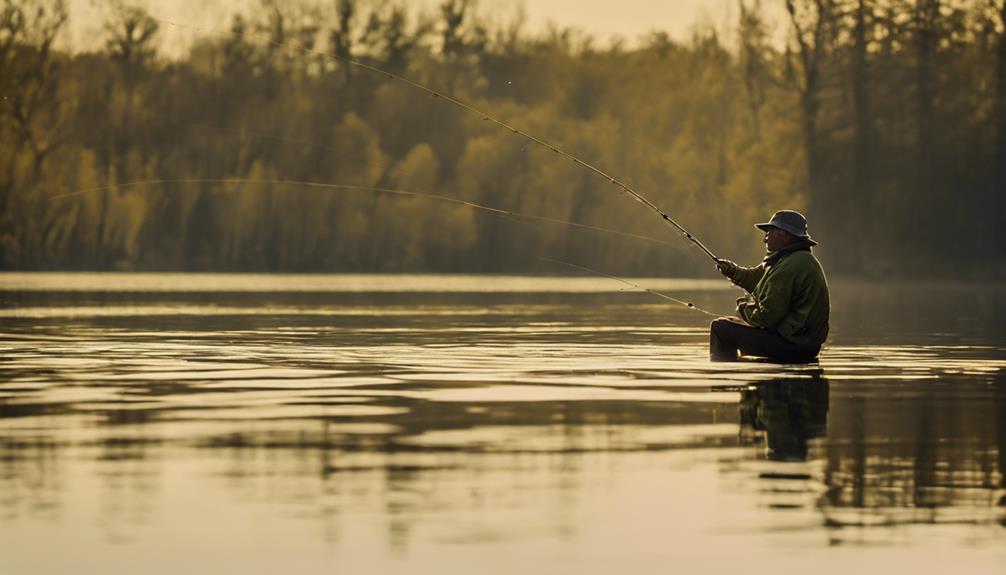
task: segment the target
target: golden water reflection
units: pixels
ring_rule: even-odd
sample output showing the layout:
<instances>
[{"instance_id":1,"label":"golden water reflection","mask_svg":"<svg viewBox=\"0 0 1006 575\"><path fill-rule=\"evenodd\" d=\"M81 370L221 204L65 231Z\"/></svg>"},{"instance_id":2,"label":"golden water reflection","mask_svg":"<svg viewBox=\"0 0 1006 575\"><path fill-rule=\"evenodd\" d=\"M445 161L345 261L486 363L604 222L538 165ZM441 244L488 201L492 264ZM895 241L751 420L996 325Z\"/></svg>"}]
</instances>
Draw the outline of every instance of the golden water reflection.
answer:
<instances>
[{"instance_id":1,"label":"golden water reflection","mask_svg":"<svg viewBox=\"0 0 1006 575\"><path fill-rule=\"evenodd\" d=\"M170 315L15 318L0 330L0 572L94 572L205 571L215 564L255 571L336 567L349 571L510 572L516 568L565 572L647 571L668 562L722 572L737 567L725 547L768 566L839 573L871 561L924 572L951 559L970 573L995 572L1006 563L1006 348L994 337L981 346L934 341L834 343L816 365L712 364L705 360L705 326L682 312L655 313L646 304L592 299L568 301L526 295L485 302L458 297L388 303L405 312L389 316L326 315L323 310L350 304L341 299L321 304L320 314L275 312L202 317ZM478 313L503 305L508 313Z\"/></svg>"}]
</instances>

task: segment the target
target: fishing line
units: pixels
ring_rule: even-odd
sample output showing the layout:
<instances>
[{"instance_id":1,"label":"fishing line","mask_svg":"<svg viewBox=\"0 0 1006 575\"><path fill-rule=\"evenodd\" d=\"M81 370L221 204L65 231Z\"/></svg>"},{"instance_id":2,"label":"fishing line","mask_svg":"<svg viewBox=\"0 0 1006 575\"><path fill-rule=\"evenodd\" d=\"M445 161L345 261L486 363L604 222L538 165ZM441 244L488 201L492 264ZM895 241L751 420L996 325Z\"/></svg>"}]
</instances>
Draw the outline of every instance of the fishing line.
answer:
<instances>
[{"instance_id":1,"label":"fishing line","mask_svg":"<svg viewBox=\"0 0 1006 575\"><path fill-rule=\"evenodd\" d=\"M669 301L699 312L711 317L721 317L721 314L717 314L704 309L700 308L692 303L674 298L663 293L639 285L635 283L620 277L611 275L588 267L543 256L542 260L576 269L611 279L633 287Z\"/></svg>"},{"instance_id":2,"label":"fishing line","mask_svg":"<svg viewBox=\"0 0 1006 575\"><path fill-rule=\"evenodd\" d=\"M604 178L637 201L654 211L663 219L696 245L715 262L720 261L702 242L652 202L623 182L604 171L568 152L542 139L521 130L471 105L451 96L404 77L354 59L323 51L312 49L293 42L280 42L267 36L265 42L270 46L290 48L309 54L341 62L377 74L427 93L434 97L445 101L486 121L490 122L570 160ZM164 19L153 18L171 26L207 32L212 32L201 27L179 23ZM269 33L251 31L247 34L260 37ZM246 33L231 30L228 34L242 36Z\"/></svg>"},{"instance_id":3,"label":"fishing line","mask_svg":"<svg viewBox=\"0 0 1006 575\"><path fill-rule=\"evenodd\" d=\"M606 233L633 239L654 242L680 249L678 242L586 224L542 216L531 215L489 206L438 194L390 188L282 179L216 178L183 178L181 179L156 179L135 181L96 187L50 196L50 201L97 192L152 185L189 184L256 184L293 185L311 188L332 189L350 191L367 191L401 196L434 199L500 215Z\"/></svg>"}]
</instances>

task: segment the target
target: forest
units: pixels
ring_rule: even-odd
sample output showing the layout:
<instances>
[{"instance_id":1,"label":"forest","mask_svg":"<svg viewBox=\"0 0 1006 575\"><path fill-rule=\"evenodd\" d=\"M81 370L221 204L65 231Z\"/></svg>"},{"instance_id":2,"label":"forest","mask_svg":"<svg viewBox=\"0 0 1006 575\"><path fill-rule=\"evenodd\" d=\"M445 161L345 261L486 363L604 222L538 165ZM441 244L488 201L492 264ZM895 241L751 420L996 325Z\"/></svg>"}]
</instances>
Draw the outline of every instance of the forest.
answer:
<instances>
[{"instance_id":1,"label":"forest","mask_svg":"<svg viewBox=\"0 0 1006 575\"><path fill-rule=\"evenodd\" d=\"M1006 0L779 0L785 19L769 23L760 0L738 0L735 22L725 27L695 27L689 39L674 39L656 29L638 41L603 41L557 24L533 33L521 13L490 15L473 0L443 0L435 10L420 11L401 0L269 0L220 21L216 29L193 28L184 54L166 54L161 40L176 24L129 0L107 0L100 49L77 49L64 38L72 16L63 0L2 0L0 46L0 270L569 273L541 260L551 257L622 275L704 277L717 274L709 259L653 212L581 165L413 86L356 65L351 60L429 86L568 152L616 177L657 205L719 255L753 266L764 254L760 233L751 226L784 207L806 212L819 256L831 276L896 279L1000 280L1006 278L1003 194L1006 190ZM382 188L445 196L513 212L658 238L661 242L489 212L428 197L385 193L361 188ZM322 188L301 182L361 187Z\"/></svg>"}]
</instances>

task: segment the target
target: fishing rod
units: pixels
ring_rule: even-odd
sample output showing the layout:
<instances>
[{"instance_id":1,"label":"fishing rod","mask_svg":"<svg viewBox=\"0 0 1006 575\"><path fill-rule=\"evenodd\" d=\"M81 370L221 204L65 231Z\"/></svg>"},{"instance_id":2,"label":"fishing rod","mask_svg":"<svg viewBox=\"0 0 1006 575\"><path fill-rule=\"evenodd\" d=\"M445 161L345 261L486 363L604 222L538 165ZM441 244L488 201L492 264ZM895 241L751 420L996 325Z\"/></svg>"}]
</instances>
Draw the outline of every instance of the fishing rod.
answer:
<instances>
[{"instance_id":1,"label":"fishing rod","mask_svg":"<svg viewBox=\"0 0 1006 575\"><path fill-rule=\"evenodd\" d=\"M273 46L291 48L313 55L344 63L385 77L390 80L396 81L429 94L435 98L443 100L461 109L509 131L570 160L604 178L628 195L657 213L660 217L697 246L716 263L720 261L702 242L652 202L623 182L608 173L570 153L542 139L532 135L479 109L474 106L418 82L349 57L313 49L294 42L282 42L267 36L266 43ZM211 31L197 26L179 23L170 20L153 18L171 26L209 32ZM241 36L244 32L232 31L228 34ZM268 33L251 32L250 34L262 36Z\"/></svg>"},{"instance_id":2,"label":"fishing rod","mask_svg":"<svg viewBox=\"0 0 1006 575\"><path fill-rule=\"evenodd\" d=\"M721 317L722 314L717 314L704 309L700 308L692 303L674 298L658 291L650 289L620 277L612 275L584 266L547 257L543 257L542 260L561 265L574 269L587 272L614 280L669 301L699 312L712 317Z\"/></svg>"},{"instance_id":3,"label":"fishing rod","mask_svg":"<svg viewBox=\"0 0 1006 575\"><path fill-rule=\"evenodd\" d=\"M649 236L624 232L608 228L542 216L526 214L438 194L390 188L283 179L219 178L182 178L180 179L156 179L135 181L89 188L51 196L47 199L51 201L90 193L153 185L190 184L248 184L293 185L311 188L374 192L400 196L433 199L492 213L502 216L542 222L607 233L633 239L654 242L678 248L677 243Z\"/></svg>"}]
</instances>

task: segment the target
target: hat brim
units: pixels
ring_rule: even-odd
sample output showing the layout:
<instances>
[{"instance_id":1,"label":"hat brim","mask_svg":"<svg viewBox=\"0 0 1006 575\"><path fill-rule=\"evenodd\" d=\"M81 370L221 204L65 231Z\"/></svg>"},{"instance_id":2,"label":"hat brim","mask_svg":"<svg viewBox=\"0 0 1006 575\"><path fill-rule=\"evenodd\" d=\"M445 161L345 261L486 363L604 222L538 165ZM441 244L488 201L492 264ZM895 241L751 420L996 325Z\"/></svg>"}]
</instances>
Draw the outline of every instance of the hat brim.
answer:
<instances>
[{"instance_id":1,"label":"hat brim","mask_svg":"<svg viewBox=\"0 0 1006 575\"><path fill-rule=\"evenodd\" d=\"M800 230L792 229L785 226L770 222L768 223L758 223L754 226L764 231L768 231L773 228L780 229L792 235L799 237L810 237L810 235L806 233L801 233Z\"/></svg>"},{"instance_id":2,"label":"hat brim","mask_svg":"<svg viewBox=\"0 0 1006 575\"><path fill-rule=\"evenodd\" d=\"M809 234L805 234L801 235L792 231L771 223L758 223L753 226L762 231L767 231L774 228L783 230L800 239L808 240L813 247L819 244L811 238Z\"/></svg>"}]
</instances>

